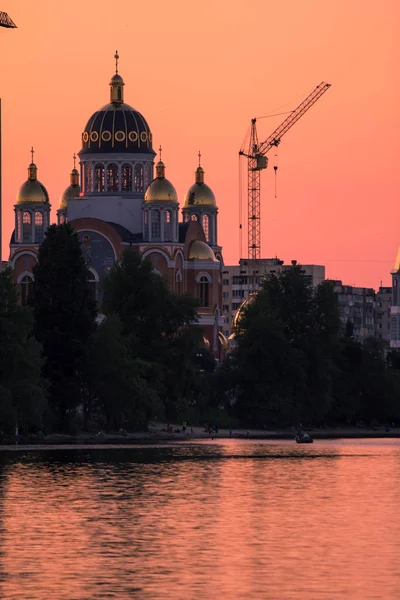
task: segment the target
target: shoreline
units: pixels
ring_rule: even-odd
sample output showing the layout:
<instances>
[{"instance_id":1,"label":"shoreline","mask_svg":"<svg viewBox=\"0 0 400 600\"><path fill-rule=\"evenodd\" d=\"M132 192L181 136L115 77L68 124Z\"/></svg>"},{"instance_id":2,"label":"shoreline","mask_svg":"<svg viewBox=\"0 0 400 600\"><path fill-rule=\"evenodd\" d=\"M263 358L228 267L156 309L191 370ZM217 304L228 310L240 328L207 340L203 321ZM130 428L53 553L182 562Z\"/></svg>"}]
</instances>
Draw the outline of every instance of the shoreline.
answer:
<instances>
[{"instance_id":1,"label":"shoreline","mask_svg":"<svg viewBox=\"0 0 400 600\"><path fill-rule=\"evenodd\" d=\"M233 429L231 434L229 429L220 429L218 434L206 433L202 427L194 427L192 434L190 428L185 432L168 432L154 429L148 432L138 432L122 435L115 433L105 433L101 435L86 434L74 435L54 434L39 438L30 437L26 438L21 437L15 445L10 439L0 444L0 447L57 446L105 446L109 445L116 446L145 444L203 440L215 441L219 439L230 439L268 441L294 441L295 432L284 430L255 430ZM400 427L391 428L388 432L381 427L374 430L357 428L328 428L312 430L305 430L315 440L362 439L383 439L388 438L393 439L400 438Z\"/></svg>"}]
</instances>

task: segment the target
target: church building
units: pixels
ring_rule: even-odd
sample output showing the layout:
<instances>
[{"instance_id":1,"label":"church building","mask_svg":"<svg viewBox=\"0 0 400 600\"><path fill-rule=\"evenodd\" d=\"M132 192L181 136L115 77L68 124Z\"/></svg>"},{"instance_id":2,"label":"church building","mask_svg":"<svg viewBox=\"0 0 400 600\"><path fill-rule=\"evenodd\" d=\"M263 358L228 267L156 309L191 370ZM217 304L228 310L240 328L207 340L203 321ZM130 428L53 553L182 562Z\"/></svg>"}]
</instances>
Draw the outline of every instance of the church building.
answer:
<instances>
[{"instance_id":1,"label":"church building","mask_svg":"<svg viewBox=\"0 0 400 600\"><path fill-rule=\"evenodd\" d=\"M88 277L94 296L101 308L103 277L121 257L125 247L136 247L142 257L149 258L155 271L165 278L171 291L179 294L188 293L199 299L199 324L204 332L205 344L217 358L226 346L226 340L221 332L222 320L220 316L221 296L222 251L217 238L217 222L218 210L214 194L207 184L200 162L195 172L195 179L184 198L181 221L177 192L166 176L166 166L162 160L160 147L154 175L155 153L152 146L152 133L146 120L140 113L124 101L124 82L118 71L118 53L116 53L116 71L110 82L110 102L94 113L89 119L82 134L82 146L79 154L80 172L76 169L75 158L69 186L61 195L57 211L57 224L70 223L79 235L88 270ZM50 222L50 199L45 187L38 179L38 171L32 152L32 161L28 168L28 178L18 191L15 206L15 226L10 245L10 264L14 272L15 282L20 286L21 302L26 303L33 280L33 268L37 260L38 250Z\"/></svg>"}]
</instances>

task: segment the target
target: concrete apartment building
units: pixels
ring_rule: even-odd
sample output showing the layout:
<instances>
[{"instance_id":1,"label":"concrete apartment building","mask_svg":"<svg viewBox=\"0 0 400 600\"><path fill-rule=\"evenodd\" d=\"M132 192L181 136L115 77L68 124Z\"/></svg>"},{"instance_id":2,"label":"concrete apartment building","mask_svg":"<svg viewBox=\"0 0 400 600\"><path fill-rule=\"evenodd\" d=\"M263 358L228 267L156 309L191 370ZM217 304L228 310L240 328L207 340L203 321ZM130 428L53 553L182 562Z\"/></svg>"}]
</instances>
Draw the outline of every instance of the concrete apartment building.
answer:
<instances>
[{"instance_id":1,"label":"concrete apartment building","mask_svg":"<svg viewBox=\"0 0 400 600\"><path fill-rule=\"evenodd\" d=\"M368 288L344 285L341 280L335 280L334 285L334 290L338 297L339 313L341 325L341 333L345 333L348 320L353 324L353 339L361 341L369 337L375 337L386 342L390 342L390 315L392 299L392 288L380 286L378 293L372 288ZM267 259L241 259L238 265L224 265L222 272L222 309L223 333L228 338L232 332L232 322L235 314L243 301L252 293L257 291L260 287L264 278L269 274L277 273L292 265L285 265L283 261L277 258ZM311 285L316 286L325 279L325 267L320 265L302 265L304 275L310 278Z\"/></svg>"},{"instance_id":2,"label":"concrete apartment building","mask_svg":"<svg viewBox=\"0 0 400 600\"><path fill-rule=\"evenodd\" d=\"M353 335L354 339L360 341L368 337L373 337L376 331L374 314L375 306L375 290L371 288L358 287L345 285L340 280L336 280L334 289L338 298L340 320L342 333L345 334L347 322L353 323Z\"/></svg>"},{"instance_id":3,"label":"concrete apartment building","mask_svg":"<svg viewBox=\"0 0 400 600\"><path fill-rule=\"evenodd\" d=\"M378 291L375 296L375 308L374 312L375 328L375 338L390 342L390 316L392 300L392 287L380 286Z\"/></svg>"},{"instance_id":4,"label":"concrete apartment building","mask_svg":"<svg viewBox=\"0 0 400 600\"><path fill-rule=\"evenodd\" d=\"M269 258L267 259L240 259L239 265L224 265L222 272L222 299L223 333L227 338L231 334L233 318L241 303L252 293L259 289L265 277L269 274L277 273L292 265L285 265L283 261L277 258ZM325 279L325 267L318 265L302 265L302 269L306 277L309 277L313 286L317 285ZM291 263L295 264L296 260Z\"/></svg>"}]
</instances>

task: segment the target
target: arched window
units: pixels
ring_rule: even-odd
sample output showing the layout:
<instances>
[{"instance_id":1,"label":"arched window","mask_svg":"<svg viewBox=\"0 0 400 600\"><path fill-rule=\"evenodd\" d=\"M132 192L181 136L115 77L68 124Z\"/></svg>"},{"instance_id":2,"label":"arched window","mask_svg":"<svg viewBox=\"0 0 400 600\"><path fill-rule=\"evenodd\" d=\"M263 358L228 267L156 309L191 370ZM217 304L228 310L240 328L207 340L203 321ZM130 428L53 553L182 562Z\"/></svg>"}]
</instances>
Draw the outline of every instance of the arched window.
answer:
<instances>
[{"instance_id":1,"label":"arched window","mask_svg":"<svg viewBox=\"0 0 400 600\"><path fill-rule=\"evenodd\" d=\"M158 210L153 210L151 216L151 229L152 241L156 240L160 240L161 236L160 219L160 211Z\"/></svg>"},{"instance_id":2,"label":"arched window","mask_svg":"<svg viewBox=\"0 0 400 600\"><path fill-rule=\"evenodd\" d=\"M207 215L203 215L202 218L202 225L206 240L208 242L210 241L209 228L209 216Z\"/></svg>"},{"instance_id":3,"label":"arched window","mask_svg":"<svg viewBox=\"0 0 400 600\"><path fill-rule=\"evenodd\" d=\"M84 184L85 193L88 192L93 192L93 169L92 164L86 164L84 168L85 178L85 186Z\"/></svg>"},{"instance_id":4,"label":"arched window","mask_svg":"<svg viewBox=\"0 0 400 600\"><path fill-rule=\"evenodd\" d=\"M40 243L42 242L44 237L43 224L43 214L40 212L36 212L35 215L35 241L36 243Z\"/></svg>"},{"instance_id":5,"label":"arched window","mask_svg":"<svg viewBox=\"0 0 400 600\"><path fill-rule=\"evenodd\" d=\"M152 165L150 164L149 163L146 167L146 186L149 185L153 178Z\"/></svg>"},{"instance_id":6,"label":"arched window","mask_svg":"<svg viewBox=\"0 0 400 600\"><path fill-rule=\"evenodd\" d=\"M180 269L178 269L176 273L176 279L175 277L176 283L176 292L177 294L181 294L182 292L182 274Z\"/></svg>"},{"instance_id":7,"label":"arched window","mask_svg":"<svg viewBox=\"0 0 400 600\"><path fill-rule=\"evenodd\" d=\"M95 166L94 181L94 191L97 192L103 192L105 191L104 170L104 165L100 164L96 164Z\"/></svg>"},{"instance_id":8,"label":"arched window","mask_svg":"<svg viewBox=\"0 0 400 600\"><path fill-rule=\"evenodd\" d=\"M21 242L21 215L22 214L18 213L16 215L16 240L17 242Z\"/></svg>"},{"instance_id":9,"label":"arched window","mask_svg":"<svg viewBox=\"0 0 400 600\"><path fill-rule=\"evenodd\" d=\"M395 277L393 280L393 287L392 294L393 292L392 304L393 306L397 306L398 304L398 281Z\"/></svg>"},{"instance_id":10,"label":"arched window","mask_svg":"<svg viewBox=\"0 0 400 600\"><path fill-rule=\"evenodd\" d=\"M33 290L33 280L30 276L26 275L22 279L20 283L21 301L22 306L26 306L32 294Z\"/></svg>"},{"instance_id":11,"label":"arched window","mask_svg":"<svg viewBox=\"0 0 400 600\"><path fill-rule=\"evenodd\" d=\"M149 236L149 217L148 210L145 210L144 213L144 239L147 240L148 240Z\"/></svg>"},{"instance_id":12,"label":"arched window","mask_svg":"<svg viewBox=\"0 0 400 600\"><path fill-rule=\"evenodd\" d=\"M209 305L209 281L207 277L203 275L199 279L198 283L199 287L199 295L200 303L201 307L208 307Z\"/></svg>"},{"instance_id":13,"label":"arched window","mask_svg":"<svg viewBox=\"0 0 400 600\"><path fill-rule=\"evenodd\" d=\"M198 216L196 214L192 214L191 217L191 221L198 221Z\"/></svg>"},{"instance_id":14,"label":"arched window","mask_svg":"<svg viewBox=\"0 0 400 600\"><path fill-rule=\"evenodd\" d=\"M134 181L135 191L138 192L143 192L144 190L144 172L143 165L141 164L137 164L135 165L134 176Z\"/></svg>"},{"instance_id":15,"label":"arched window","mask_svg":"<svg viewBox=\"0 0 400 600\"><path fill-rule=\"evenodd\" d=\"M108 165L107 170L107 191L110 192L115 192L119 191L119 178L118 165L114 163Z\"/></svg>"},{"instance_id":16,"label":"arched window","mask_svg":"<svg viewBox=\"0 0 400 600\"><path fill-rule=\"evenodd\" d=\"M32 237L31 218L31 214L28 212L24 212L23 215L23 242L30 242Z\"/></svg>"},{"instance_id":17,"label":"arched window","mask_svg":"<svg viewBox=\"0 0 400 600\"><path fill-rule=\"evenodd\" d=\"M173 240L172 239L172 211L168 210L165 211L164 230L164 240L169 241Z\"/></svg>"},{"instance_id":18,"label":"arched window","mask_svg":"<svg viewBox=\"0 0 400 600\"><path fill-rule=\"evenodd\" d=\"M87 275L87 282L90 295L91 299L96 302L97 302L97 295L98 291L97 286L98 281L93 271L92 270L88 270Z\"/></svg>"},{"instance_id":19,"label":"arched window","mask_svg":"<svg viewBox=\"0 0 400 600\"><path fill-rule=\"evenodd\" d=\"M121 174L121 191L125 192L132 191L132 169L131 165L127 164L123 164L125 165L122 165Z\"/></svg>"}]
</instances>

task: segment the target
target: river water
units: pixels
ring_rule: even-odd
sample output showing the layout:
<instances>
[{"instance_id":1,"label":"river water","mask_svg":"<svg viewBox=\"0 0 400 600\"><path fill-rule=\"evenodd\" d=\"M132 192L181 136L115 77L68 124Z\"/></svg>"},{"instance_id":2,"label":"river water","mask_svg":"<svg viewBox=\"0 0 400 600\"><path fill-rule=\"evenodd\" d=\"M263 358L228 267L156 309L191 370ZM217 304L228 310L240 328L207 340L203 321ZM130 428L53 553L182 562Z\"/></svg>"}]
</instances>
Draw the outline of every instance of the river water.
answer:
<instances>
[{"instance_id":1,"label":"river water","mask_svg":"<svg viewBox=\"0 0 400 600\"><path fill-rule=\"evenodd\" d=\"M241 600L256 599L400 599L400 440L318 441L309 446L292 443L239 440L206 441L131 447L0 449L0 598L18 600L127 598L188 600L225 598Z\"/></svg>"}]
</instances>

